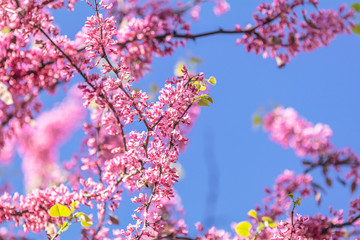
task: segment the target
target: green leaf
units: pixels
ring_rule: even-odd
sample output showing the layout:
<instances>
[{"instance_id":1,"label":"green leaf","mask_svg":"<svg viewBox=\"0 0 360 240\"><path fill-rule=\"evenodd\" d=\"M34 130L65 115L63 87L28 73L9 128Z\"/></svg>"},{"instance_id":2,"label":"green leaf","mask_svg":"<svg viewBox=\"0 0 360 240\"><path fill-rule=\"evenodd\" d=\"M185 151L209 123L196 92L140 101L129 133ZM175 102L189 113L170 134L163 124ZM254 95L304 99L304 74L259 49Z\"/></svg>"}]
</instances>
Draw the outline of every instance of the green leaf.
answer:
<instances>
[{"instance_id":1,"label":"green leaf","mask_svg":"<svg viewBox=\"0 0 360 240\"><path fill-rule=\"evenodd\" d=\"M199 91L201 87L201 84L198 82L200 81L194 81L193 84Z\"/></svg>"},{"instance_id":2,"label":"green leaf","mask_svg":"<svg viewBox=\"0 0 360 240\"><path fill-rule=\"evenodd\" d=\"M70 223L66 221L67 222L63 222L65 223L59 225L59 230L58 234L60 234L68 229L68 227L72 224Z\"/></svg>"},{"instance_id":3,"label":"green leaf","mask_svg":"<svg viewBox=\"0 0 360 240\"><path fill-rule=\"evenodd\" d=\"M10 28L6 27L5 27L0 31L4 34L6 34L10 32Z\"/></svg>"},{"instance_id":4,"label":"green leaf","mask_svg":"<svg viewBox=\"0 0 360 240\"><path fill-rule=\"evenodd\" d=\"M208 81L210 84L215 85L216 85L216 81L215 77L211 76Z\"/></svg>"},{"instance_id":5,"label":"green leaf","mask_svg":"<svg viewBox=\"0 0 360 240\"><path fill-rule=\"evenodd\" d=\"M300 206L301 205L301 201L302 199L297 196L297 198L294 202L294 204Z\"/></svg>"},{"instance_id":6,"label":"green leaf","mask_svg":"<svg viewBox=\"0 0 360 240\"><path fill-rule=\"evenodd\" d=\"M202 91L206 90L206 86L201 86L199 90Z\"/></svg>"},{"instance_id":7,"label":"green leaf","mask_svg":"<svg viewBox=\"0 0 360 240\"><path fill-rule=\"evenodd\" d=\"M68 217L71 213L70 209L66 206L60 204L56 204L50 208L49 213L51 217Z\"/></svg>"},{"instance_id":8,"label":"green leaf","mask_svg":"<svg viewBox=\"0 0 360 240\"><path fill-rule=\"evenodd\" d=\"M355 34L360 35L360 24L356 25L356 26L352 28L352 30Z\"/></svg>"},{"instance_id":9,"label":"green leaf","mask_svg":"<svg viewBox=\"0 0 360 240\"><path fill-rule=\"evenodd\" d=\"M255 210L251 209L248 213L248 215L256 219L257 219L257 212Z\"/></svg>"},{"instance_id":10,"label":"green leaf","mask_svg":"<svg viewBox=\"0 0 360 240\"><path fill-rule=\"evenodd\" d=\"M291 198L295 197L294 196L294 194L291 193L287 195L290 197Z\"/></svg>"},{"instance_id":11,"label":"green leaf","mask_svg":"<svg viewBox=\"0 0 360 240\"><path fill-rule=\"evenodd\" d=\"M89 217L84 213L80 212L79 212L75 214L75 217L77 217L83 227L89 227L93 225L93 223Z\"/></svg>"},{"instance_id":12,"label":"green leaf","mask_svg":"<svg viewBox=\"0 0 360 240\"><path fill-rule=\"evenodd\" d=\"M198 64L202 63L202 59L197 57L193 57L189 59L190 64Z\"/></svg>"},{"instance_id":13,"label":"green leaf","mask_svg":"<svg viewBox=\"0 0 360 240\"><path fill-rule=\"evenodd\" d=\"M277 227L277 223L273 222L275 221L269 217L265 216L263 218L262 216L262 221L263 221L265 226L268 227L274 228Z\"/></svg>"},{"instance_id":14,"label":"green leaf","mask_svg":"<svg viewBox=\"0 0 360 240\"><path fill-rule=\"evenodd\" d=\"M351 8L355 10L356 12L360 13L360 3L353 3L351 6Z\"/></svg>"},{"instance_id":15,"label":"green leaf","mask_svg":"<svg viewBox=\"0 0 360 240\"><path fill-rule=\"evenodd\" d=\"M208 101L212 103L213 105L213 99L211 97L207 97Z\"/></svg>"},{"instance_id":16,"label":"green leaf","mask_svg":"<svg viewBox=\"0 0 360 240\"><path fill-rule=\"evenodd\" d=\"M250 223L246 221L242 221L244 222L240 222L236 227L235 230L238 235L242 237L249 237L250 235L250 230L252 226L251 223Z\"/></svg>"},{"instance_id":17,"label":"green leaf","mask_svg":"<svg viewBox=\"0 0 360 240\"><path fill-rule=\"evenodd\" d=\"M184 75L182 71L183 69L184 64L185 66L185 62L183 61L178 61L175 66L174 68L174 72L175 76L182 76Z\"/></svg>"},{"instance_id":18,"label":"green leaf","mask_svg":"<svg viewBox=\"0 0 360 240\"><path fill-rule=\"evenodd\" d=\"M261 222L260 222L257 227L257 231L263 231L261 230L265 229L265 225Z\"/></svg>"},{"instance_id":19,"label":"green leaf","mask_svg":"<svg viewBox=\"0 0 360 240\"><path fill-rule=\"evenodd\" d=\"M258 126L261 125L262 121L262 118L258 115L254 115L253 118L253 124L254 126Z\"/></svg>"},{"instance_id":20,"label":"green leaf","mask_svg":"<svg viewBox=\"0 0 360 240\"><path fill-rule=\"evenodd\" d=\"M207 98L203 97L201 97L197 104L200 106L209 106L209 100Z\"/></svg>"},{"instance_id":21,"label":"green leaf","mask_svg":"<svg viewBox=\"0 0 360 240\"><path fill-rule=\"evenodd\" d=\"M75 209L75 206L76 208L79 204L79 202L77 201L73 201L70 205L71 212L73 213Z\"/></svg>"}]
</instances>

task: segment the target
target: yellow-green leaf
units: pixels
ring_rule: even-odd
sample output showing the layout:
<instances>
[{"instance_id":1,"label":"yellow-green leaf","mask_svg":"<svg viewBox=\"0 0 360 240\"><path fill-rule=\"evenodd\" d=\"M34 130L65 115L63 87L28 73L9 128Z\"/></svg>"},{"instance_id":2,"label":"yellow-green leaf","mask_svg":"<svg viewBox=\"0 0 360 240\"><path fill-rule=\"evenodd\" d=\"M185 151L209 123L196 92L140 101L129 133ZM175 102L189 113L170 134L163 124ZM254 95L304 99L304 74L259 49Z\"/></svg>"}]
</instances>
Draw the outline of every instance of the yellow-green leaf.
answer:
<instances>
[{"instance_id":1,"label":"yellow-green leaf","mask_svg":"<svg viewBox=\"0 0 360 240\"><path fill-rule=\"evenodd\" d=\"M250 223L246 221L242 221L244 222L240 222L236 227L235 230L238 235L242 237L249 237L250 235L250 230L252 226L251 223Z\"/></svg>"},{"instance_id":2,"label":"yellow-green leaf","mask_svg":"<svg viewBox=\"0 0 360 240\"><path fill-rule=\"evenodd\" d=\"M159 89L157 84L155 83L154 82L151 86L151 91L157 92Z\"/></svg>"},{"instance_id":3,"label":"yellow-green leaf","mask_svg":"<svg viewBox=\"0 0 360 240\"><path fill-rule=\"evenodd\" d=\"M80 204L79 203L78 201L75 201L70 204L70 208L72 213L74 212L75 208L76 207Z\"/></svg>"},{"instance_id":4,"label":"yellow-green leaf","mask_svg":"<svg viewBox=\"0 0 360 240\"><path fill-rule=\"evenodd\" d=\"M10 28L6 27L5 27L0 31L4 34L6 34L10 32Z\"/></svg>"},{"instance_id":5,"label":"yellow-green leaf","mask_svg":"<svg viewBox=\"0 0 360 240\"><path fill-rule=\"evenodd\" d=\"M358 25L356 25L356 26L352 28L352 31L356 34L360 35L360 24Z\"/></svg>"},{"instance_id":6,"label":"yellow-green leaf","mask_svg":"<svg viewBox=\"0 0 360 240\"><path fill-rule=\"evenodd\" d=\"M209 101L210 102L213 104L213 99L211 97L207 97L207 98Z\"/></svg>"},{"instance_id":7,"label":"yellow-green leaf","mask_svg":"<svg viewBox=\"0 0 360 240\"><path fill-rule=\"evenodd\" d=\"M206 90L206 86L201 86L199 90L202 91Z\"/></svg>"},{"instance_id":8,"label":"yellow-green leaf","mask_svg":"<svg viewBox=\"0 0 360 240\"><path fill-rule=\"evenodd\" d=\"M257 227L257 231L262 231L265 227L263 223L261 222L260 222Z\"/></svg>"},{"instance_id":9,"label":"yellow-green leaf","mask_svg":"<svg viewBox=\"0 0 360 240\"><path fill-rule=\"evenodd\" d=\"M210 84L215 85L216 85L216 81L215 77L211 76L208 81Z\"/></svg>"},{"instance_id":10,"label":"yellow-green leaf","mask_svg":"<svg viewBox=\"0 0 360 240\"><path fill-rule=\"evenodd\" d=\"M198 64L202 63L202 59L197 57L192 57L192 59L191 57L189 61L190 63L191 64Z\"/></svg>"},{"instance_id":11,"label":"yellow-green leaf","mask_svg":"<svg viewBox=\"0 0 360 240\"><path fill-rule=\"evenodd\" d=\"M269 217L265 216L263 218L262 216L262 221L263 221L265 226L268 227L274 228L277 227L277 223L273 222L275 221Z\"/></svg>"},{"instance_id":12,"label":"yellow-green leaf","mask_svg":"<svg viewBox=\"0 0 360 240\"><path fill-rule=\"evenodd\" d=\"M296 205L300 206L301 205L301 201L302 199L297 196L297 198L294 202Z\"/></svg>"},{"instance_id":13,"label":"yellow-green leaf","mask_svg":"<svg viewBox=\"0 0 360 240\"><path fill-rule=\"evenodd\" d=\"M93 224L93 222L91 221L81 221L81 225L84 227L91 227Z\"/></svg>"},{"instance_id":14,"label":"yellow-green leaf","mask_svg":"<svg viewBox=\"0 0 360 240\"><path fill-rule=\"evenodd\" d=\"M79 212L75 214L75 217L77 217L81 223L82 226L85 227L89 227L93 225L93 223L89 217L84 213L80 212Z\"/></svg>"},{"instance_id":15,"label":"yellow-green leaf","mask_svg":"<svg viewBox=\"0 0 360 240\"><path fill-rule=\"evenodd\" d=\"M254 117L253 115L253 125L255 126L259 126L262 122L262 120L260 116L259 115L255 115Z\"/></svg>"},{"instance_id":16,"label":"yellow-green leaf","mask_svg":"<svg viewBox=\"0 0 360 240\"><path fill-rule=\"evenodd\" d=\"M257 212L255 210L251 209L248 213L248 215L256 219L257 219Z\"/></svg>"},{"instance_id":17,"label":"yellow-green leaf","mask_svg":"<svg viewBox=\"0 0 360 240\"><path fill-rule=\"evenodd\" d=\"M295 197L294 196L294 194L291 193L287 195L290 197L291 198Z\"/></svg>"},{"instance_id":18,"label":"yellow-green leaf","mask_svg":"<svg viewBox=\"0 0 360 240\"><path fill-rule=\"evenodd\" d=\"M68 227L72 224L68 222L63 222L65 223L61 224L60 223L59 230L58 234L60 234L68 229Z\"/></svg>"},{"instance_id":19,"label":"yellow-green leaf","mask_svg":"<svg viewBox=\"0 0 360 240\"><path fill-rule=\"evenodd\" d=\"M193 84L199 91L201 87L201 84L197 81L196 80Z\"/></svg>"},{"instance_id":20,"label":"yellow-green leaf","mask_svg":"<svg viewBox=\"0 0 360 240\"><path fill-rule=\"evenodd\" d=\"M200 106L209 106L209 100L207 98L203 98L203 96L198 102L197 104Z\"/></svg>"},{"instance_id":21,"label":"yellow-green leaf","mask_svg":"<svg viewBox=\"0 0 360 240\"><path fill-rule=\"evenodd\" d=\"M71 213L70 209L66 206L60 204L56 204L50 208L49 213L51 217L68 217Z\"/></svg>"},{"instance_id":22,"label":"yellow-green leaf","mask_svg":"<svg viewBox=\"0 0 360 240\"><path fill-rule=\"evenodd\" d=\"M175 66L174 68L174 72L175 76L183 76L183 71L182 73L183 67L185 64L185 62L183 61L178 61Z\"/></svg>"},{"instance_id":23,"label":"yellow-green leaf","mask_svg":"<svg viewBox=\"0 0 360 240\"><path fill-rule=\"evenodd\" d=\"M356 12L360 13L360 3L354 3L351 5L351 9L352 7Z\"/></svg>"}]
</instances>

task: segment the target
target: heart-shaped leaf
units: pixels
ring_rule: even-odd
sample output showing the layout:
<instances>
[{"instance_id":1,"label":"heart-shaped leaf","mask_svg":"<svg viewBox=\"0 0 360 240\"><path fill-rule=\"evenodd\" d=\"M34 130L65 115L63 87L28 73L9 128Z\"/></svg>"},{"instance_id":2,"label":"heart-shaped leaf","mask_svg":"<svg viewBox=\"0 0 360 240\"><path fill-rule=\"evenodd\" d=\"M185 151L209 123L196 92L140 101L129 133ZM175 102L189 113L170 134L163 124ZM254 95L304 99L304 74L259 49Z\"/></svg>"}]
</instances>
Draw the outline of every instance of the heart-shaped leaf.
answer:
<instances>
[{"instance_id":1,"label":"heart-shaped leaf","mask_svg":"<svg viewBox=\"0 0 360 240\"><path fill-rule=\"evenodd\" d=\"M84 213L80 212L79 212L75 214L75 217L77 217L81 223L82 226L85 227L89 227L93 225L93 223L89 217Z\"/></svg>"},{"instance_id":2,"label":"heart-shaped leaf","mask_svg":"<svg viewBox=\"0 0 360 240\"><path fill-rule=\"evenodd\" d=\"M244 222L240 222L236 227L235 230L238 235L242 237L249 237L250 235L250 230L252 226L251 223L250 223L246 221L242 221Z\"/></svg>"},{"instance_id":3,"label":"heart-shaped leaf","mask_svg":"<svg viewBox=\"0 0 360 240\"><path fill-rule=\"evenodd\" d=\"M262 219L266 227L270 227L273 228L277 227L277 223L273 222L275 221L269 217L264 216L263 218L262 216Z\"/></svg>"},{"instance_id":4,"label":"heart-shaped leaf","mask_svg":"<svg viewBox=\"0 0 360 240\"><path fill-rule=\"evenodd\" d=\"M50 208L49 213L51 217L68 217L71 213L70 209L66 206L60 204L56 204Z\"/></svg>"},{"instance_id":5,"label":"heart-shaped leaf","mask_svg":"<svg viewBox=\"0 0 360 240\"><path fill-rule=\"evenodd\" d=\"M252 209L252 210L249 211L248 214L250 216L256 219L257 219L257 212L256 211Z\"/></svg>"}]
</instances>

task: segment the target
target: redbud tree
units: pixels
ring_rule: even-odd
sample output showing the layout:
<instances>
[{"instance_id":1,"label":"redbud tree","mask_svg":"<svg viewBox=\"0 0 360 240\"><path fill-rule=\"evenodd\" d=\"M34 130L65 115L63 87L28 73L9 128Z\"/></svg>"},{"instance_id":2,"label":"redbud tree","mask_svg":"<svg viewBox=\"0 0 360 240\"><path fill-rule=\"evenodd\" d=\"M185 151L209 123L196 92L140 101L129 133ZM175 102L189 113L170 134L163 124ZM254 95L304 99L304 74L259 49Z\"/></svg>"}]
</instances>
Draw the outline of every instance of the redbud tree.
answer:
<instances>
[{"instance_id":1,"label":"redbud tree","mask_svg":"<svg viewBox=\"0 0 360 240\"><path fill-rule=\"evenodd\" d=\"M159 0L85 0L92 13L73 39L61 34L53 14L60 9L75 10L78 0L0 0L0 122L0 159L4 168L14 160L16 151L21 159L25 193L21 194L3 180L0 199L0 239L59 239L76 225L81 227L76 238L89 239L339 239L356 237L360 219L360 198L353 198L347 203L349 212L331 208L329 213L306 215L301 213L301 201L308 197L320 203L325 186L318 184L310 174L320 168L327 186L331 187L335 179L350 186L350 192L355 192L360 181L359 171L360 159L351 148L339 149L330 139L333 133L328 124L313 123L301 116L291 107L276 106L254 117L254 124L260 124L274 142L291 149L304 161L301 175L287 169L277 178L272 188L265 188L266 197L261 205L254 206L242 220L233 224L229 232L212 227L207 229L200 221L193 226L186 225L179 195L173 190L181 174L178 165L179 156L189 144L188 134L199 116L201 109L209 107L217 100L211 96L216 90L217 78L210 73L197 72L190 66L200 62L198 58L190 58L190 64L180 62L176 67L175 74L149 92L136 87L152 69L154 57L170 57L177 48L186 47L190 42L213 35L230 35L236 44L250 52L273 60L279 69L289 64L299 54L327 46L338 34L360 33L356 15L360 10L360 4L342 5L335 9L323 9L318 0L274 0L259 4L246 25L234 23L232 28L222 28L201 32L192 31L192 23L201 20L200 15L205 5L212 5L215 16L225 14L230 8L230 0L199 0L181 1ZM68 161L60 161L58 156L59 146L68 140L77 126L82 126L84 134L79 151ZM57 94L64 88L67 95L63 101L51 109L44 110L41 96L47 93ZM118 221L122 213L119 209L128 197L132 203L132 212L127 223Z\"/></svg>"}]
</instances>

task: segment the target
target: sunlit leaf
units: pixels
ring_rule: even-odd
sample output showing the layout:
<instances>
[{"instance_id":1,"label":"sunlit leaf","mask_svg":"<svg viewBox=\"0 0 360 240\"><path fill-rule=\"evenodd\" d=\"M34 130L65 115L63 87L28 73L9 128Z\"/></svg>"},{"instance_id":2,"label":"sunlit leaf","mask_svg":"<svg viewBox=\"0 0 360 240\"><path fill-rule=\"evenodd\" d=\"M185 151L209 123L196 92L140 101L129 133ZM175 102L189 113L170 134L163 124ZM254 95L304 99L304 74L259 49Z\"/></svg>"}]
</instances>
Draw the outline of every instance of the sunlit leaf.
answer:
<instances>
[{"instance_id":1,"label":"sunlit leaf","mask_svg":"<svg viewBox=\"0 0 360 240\"><path fill-rule=\"evenodd\" d=\"M79 202L77 201L75 201L70 204L71 212L73 213L75 209L75 206L76 208L79 204Z\"/></svg>"},{"instance_id":2,"label":"sunlit leaf","mask_svg":"<svg viewBox=\"0 0 360 240\"><path fill-rule=\"evenodd\" d=\"M294 202L296 205L300 206L301 205L301 201L302 199L297 196L297 198Z\"/></svg>"},{"instance_id":3,"label":"sunlit leaf","mask_svg":"<svg viewBox=\"0 0 360 240\"><path fill-rule=\"evenodd\" d=\"M210 84L215 85L216 85L216 81L215 77L211 76L208 81Z\"/></svg>"},{"instance_id":4,"label":"sunlit leaf","mask_svg":"<svg viewBox=\"0 0 360 240\"><path fill-rule=\"evenodd\" d=\"M59 229L59 233L57 234L60 234L68 229L68 227L72 224L68 222L64 222L64 223L60 225Z\"/></svg>"},{"instance_id":5,"label":"sunlit leaf","mask_svg":"<svg viewBox=\"0 0 360 240\"><path fill-rule=\"evenodd\" d=\"M92 100L89 105L88 108L91 110L95 110L99 105L94 101L96 100Z\"/></svg>"},{"instance_id":6,"label":"sunlit leaf","mask_svg":"<svg viewBox=\"0 0 360 240\"><path fill-rule=\"evenodd\" d=\"M256 211L252 209L252 210L249 211L248 214L250 216L256 219L257 219L257 212Z\"/></svg>"},{"instance_id":7,"label":"sunlit leaf","mask_svg":"<svg viewBox=\"0 0 360 240\"><path fill-rule=\"evenodd\" d=\"M352 28L352 31L356 34L360 35L360 24L358 25L356 25L356 26Z\"/></svg>"},{"instance_id":8,"label":"sunlit leaf","mask_svg":"<svg viewBox=\"0 0 360 240\"><path fill-rule=\"evenodd\" d=\"M253 115L253 124L254 126L258 126L261 125L262 121L261 117L259 115L255 115L254 117Z\"/></svg>"},{"instance_id":9,"label":"sunlit leaf","mask_svg":"<svg viewBox=\"0 0 360 240\"><path fill-rule=\"evenodd\" d=\"M80 212L79 212L75 214L75 217L79 219L78 220L82 223L80 224L84 227L89 227L93 225L93 223L89 217L84 213Z\"/></svg>"},{"instance_id":10,"label":"sunlit leaf","mask_svg":"<svg viewBox=\"0 0 360 240\"><path fill-rule=\"evenodd\" d=\"M209 106L209 100L207 98L203 98L203 96L198 102L197 104L200 106Z\"/></svg>"},{"instance_id":11,"label":"sunlit leaf","mask_svg":"<svg viewBox=\"0 0 360 240\"><path fill-rule=\"evenodd\" d=\"M206 86L201 86L199 90L202 91L206 90Z\"/></svg>"},{"instance_id":12,"label":"sunlit leaf","mask_svg":"<svg viewBox=\"0 0 360 240\"><path fill-rule=\"evenodd\" d=\"M249 237L250 235L250 230L252 226L251 223L250 223L246 221L242 221L244 222L240 222L236 227L235 230L238 235L242 237Z\"/></svg>"},{"instance_id":13,"label":"sunlit leaf","mask_svg":"<svg viewBox=\"0 0 360 240\"><path fill-rule=\"evenodd\" d=\"M274 228L277 227L277 223L275 223L273 219L269 217L265 216L263 218L262 216L262 221L263 221L265 226L268 227Z\"/></svg>"},{"instance_id":14,"label":"sunlit leaf","mask_svg":"<svg viewBox=\"0 0 360 240\"><path fill-rule=\"evenodd\" d=\"M185 62L184 61L180 61L178 62L177 62L174 68L174 75L177 76L183 76L183 71L182 73L183 67L185 64Z\"/></svg>"},{"instance_id":15,"label":"sunlit leaf","mask_svg":"<svg viewBox=\"0 0 360 240\"><path fill-rule=\"evenodd\" d=\"M198 64L202 63L202 59L197 57L191 57L189 60L190 64Z\"/></svg>"},{"instance_id":16,"label":"sunlit leaf","mask_svg":"<svg viewBox=\"0 0 360 240\"><path fill-rule=\"evenodd\" d=\"M50 208L49 213L51 217L68 217L71 213L70 209L66 206L60 204L56 204Z\"/></svg>"},{"instance_id":17,"label":"sunlit leaf","mask_svg":"<svg viewBox=\"0 0 360 240\"><path fill-rule=\"evenodd\" d=\"M257 227L257 231L263 231L261 230L265 229L265 225L261 222L260 222Z\"/></svg>"},{"instance_id":18,"label":"sunlit leaf","mask_svg":"<svg viewBox=\"0 0 360 240\"><path fill-rule=\"evenodd\" d=\"M0 31L4 34L6 34L10 32L10 28L6 27L5 27Z\"/></svg>"},{"instance_id":19,"label":"sunlit leaf","mask_svg":"<svg viewBox=\"0 0 360 240\"><path fill-rule=\"evenodd\" d=\"M360 13L360 3L353 3L351 6L351 8L355 10L356 12Z\"/></svg>"},{"instance_id":20,"label":"sunlit leaf","mask_svg":"<svg viewBox=\"0 0 360 240\"><path fill-rule=\"evenodd\" d=\"M153 83L151 86L151 91L156 92L159 90L159 89L156 83Z\"/></svg>"}]
</instances>

